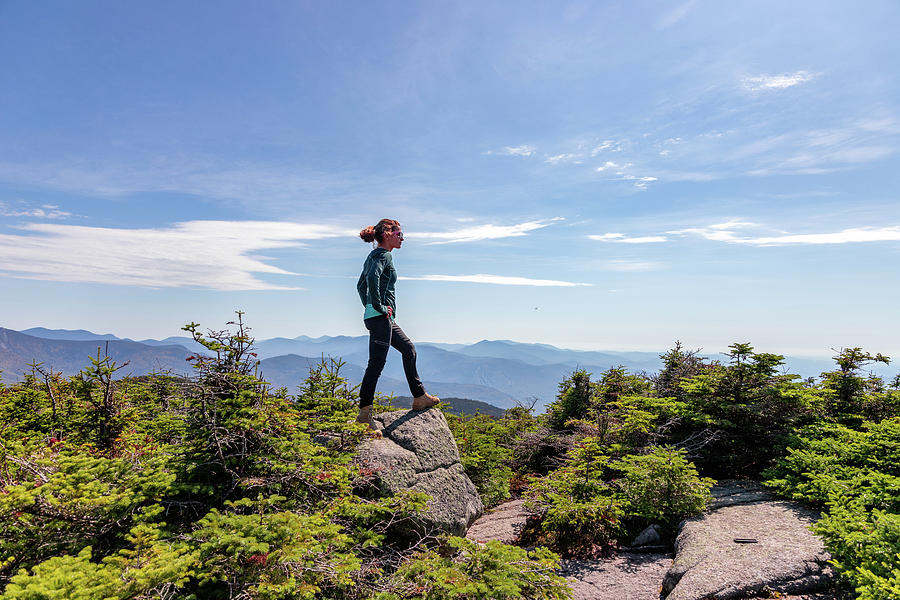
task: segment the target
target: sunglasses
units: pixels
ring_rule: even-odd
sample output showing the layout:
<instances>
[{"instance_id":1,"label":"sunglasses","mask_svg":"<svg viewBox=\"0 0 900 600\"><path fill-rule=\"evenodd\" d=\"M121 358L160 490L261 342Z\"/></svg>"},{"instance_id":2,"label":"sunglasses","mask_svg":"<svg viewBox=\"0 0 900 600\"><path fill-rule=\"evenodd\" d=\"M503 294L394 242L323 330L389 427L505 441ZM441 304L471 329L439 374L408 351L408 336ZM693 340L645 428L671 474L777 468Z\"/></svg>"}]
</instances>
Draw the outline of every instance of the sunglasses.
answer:
<instances>
[{"instance_id":1,"label":"sunglasses","mask_svg":"<svg viewBox=\"0 0 900 600\"><path fill-rule=\"evenodd\" d=\"M398 230L394 232L399 240L402 241L404 240L404 235L402 231Z\"/></svg>"}]
</instances>

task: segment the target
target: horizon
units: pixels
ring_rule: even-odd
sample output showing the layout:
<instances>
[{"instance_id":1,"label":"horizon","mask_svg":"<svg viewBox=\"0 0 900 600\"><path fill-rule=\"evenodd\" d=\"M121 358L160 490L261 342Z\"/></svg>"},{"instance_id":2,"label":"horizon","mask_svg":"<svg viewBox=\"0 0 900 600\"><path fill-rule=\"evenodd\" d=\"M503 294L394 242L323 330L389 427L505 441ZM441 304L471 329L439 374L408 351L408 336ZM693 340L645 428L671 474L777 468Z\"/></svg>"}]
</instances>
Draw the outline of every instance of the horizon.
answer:
<instances>
[{"instance_id":1,"label":"horizon","mask_svg":"<svg viewBox=\"0 0 900 600\"><path fill-rule=\"evenodd\" d=\"M757 351L811 358L830 357L836 348L855 347L900 358L900 278L891 275L900 257L900 84L891 58L900 52L893 25L900 17L900 3L876 0L862 8L837 1L739 4L643 1L622 6L585 3L452 4L268 5L155 3L151 6L97 0L74 4L60 1L0 4L0 190L0 306L8 329L77 327L137 340L181 335L186 322L220 330L241 309L257 338L366 334L355 283L369 248L356 233L384 217L399 219L407 239L395 255L399 322L415 343L463 343L505 339L584 351L658 352L681 340L685 348L721 353L734 342L749 342Z\"/></svg>"},{"instance_id":2,"label":"horizon","mask_svg":"<svg viewBox=\"0 0 900 600\"><path fill-rule=\"evenodd\" d=\"M485 339L466 342L447 342L435 340L416 340L416 344L472 346L484 342L500 342L527 345L540 345L563 351L613 353L635 353L662 354L672 349L675 343L665 348L630 349L599 347L580 348L560 346L538 342L507 339ZM24 333L31 329L44 329L49 331L73 333L83 331L96 336L113 336L120 340L125 341L141 342L146 340L159 341L170 338L190 338L187 332L181 331L181 335L161 336L154 336L138 338L120 335L112 332L97 332L81 328L75 329L66 329L62 328L54 329L37 325L13 331ZM783 354L786 358L799 359L832 360L834 356L840 349L830 349L827 354L811 355L792 353L784 353L754 346L754 351L778 354ZM262 338L254 337L256 342L263 342L275 339L292 340L303 337L313 340L344 337L365 338L366 334L351 335L347 334L312 336L302 333L295 336L277 336ZM682 344L684 351L695 351L702 356L716 356L725 355L728 349L714 350ZM891 360L890 368L896 367L895 357L888 355Z\"/></svg>"}]
</instances>

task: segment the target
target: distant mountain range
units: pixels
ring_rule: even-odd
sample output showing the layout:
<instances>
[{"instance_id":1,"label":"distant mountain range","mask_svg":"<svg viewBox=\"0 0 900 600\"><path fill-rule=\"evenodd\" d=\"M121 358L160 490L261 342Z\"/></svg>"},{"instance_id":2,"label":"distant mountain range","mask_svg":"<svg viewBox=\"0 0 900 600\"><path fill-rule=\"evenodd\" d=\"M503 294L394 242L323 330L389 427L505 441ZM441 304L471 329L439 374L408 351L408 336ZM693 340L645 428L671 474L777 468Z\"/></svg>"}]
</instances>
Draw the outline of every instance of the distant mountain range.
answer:
<instances>
[{"instance_id":1,"label":"distant mountain range","mask_svg":"<svg viewBox=\"0 0 900 600\"><path fill-rule=\"evenodd\" d=\"M610 367L623 366L634 372L656 372L662 367L658 352L609 352L568 350L544 344L519 343L507 340L484 340L472 345L419 342L417 348L419 373L430 392L439 396L471 399L505 409L533 399L539 409L554 399L560 382L577 368L583 368L597 375ZM191 363L184 361L188 356L204 348L186 336L139 340L121 339L112 334L97 334L84 330L57 330L38 328L16 331L0 328L0 369L5 381L18 380L34 360L65 374L74 374L89 364L88 356L97 354L98 346L120 364L130 362L121 374L137 375L163 370L186 375L192 372ZM276 387L286 387L292 394L306 377L309 369L323 357L341 358L346 363L341 372L354 385L361 381L368 358L368 336L324 336L316 338L300 336L295 338L275 338L258 341L255 346L261 362L262 376ZM378 392L400 396L409 395L399 357L392 352L378 386ZM809 377L834 368L833 362L824 358L792 358L787 358L788 371ZM883 376L893 375L897 369L880 366L874 371ZM717 354L709 357L724 361L723 355Z\"/></svg>"}]
</instances>

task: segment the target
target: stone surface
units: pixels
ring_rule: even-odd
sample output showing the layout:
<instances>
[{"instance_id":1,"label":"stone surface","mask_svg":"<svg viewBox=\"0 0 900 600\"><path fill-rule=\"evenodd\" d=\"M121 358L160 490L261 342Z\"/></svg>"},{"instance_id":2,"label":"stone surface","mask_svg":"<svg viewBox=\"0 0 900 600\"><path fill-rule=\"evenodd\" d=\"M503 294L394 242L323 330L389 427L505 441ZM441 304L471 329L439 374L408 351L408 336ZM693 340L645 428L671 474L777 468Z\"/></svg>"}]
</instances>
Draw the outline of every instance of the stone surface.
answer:
<instances>
[{"instance_id":1,"label":"stone surface","mask_svg":"<svg viewBox=\"0 0 900 600\"><path fill-rule=\"evenodd\" d=\"M563 560L558 574L565 576L573 592L572 600L659 600L659 592L662 578L673 562L670 555L643 553L620 553L611 558L594 560ZM466 537L474 541L483 542L497 540L507 543L515 543L528 515L523 509L524 499L508 501L480 517L470 528Z\"/></svg>"},{"instance_id":2,"label":"stone surface","mask_svg":"<svg viewBox=\"0 0 900 600\"><path fill-rule=\"evenodd\" d=\"M491 540L497 540L509 544L515 544L526 522L528 516L523 508L524 498L507 502L484 514L473 523L466 533L468 539L478 542L485 542Z\"/></svg>"},{"instance_id":3,"label":"stone surface","mask_svg":"<svg viewBox=\"0 0 900 600\"><path fill-rule=\"evenodd\" d=\"M829 557L821 540L809 531L808 526L818 518L818 514L792 502L771 500L767 492L752 482L724 481L712 490L716 500L711 510L684 523L676 539L674 563L664 577L663 590L667 600L736 599L763 592L802 594L812 592L831 583L832 573L826 562ZM734 543L735 538L757 539L757 543Z\"/></svg>"},{"instance_id":4,"label":"stone surface","mask_svg":"<svg viewBox=\"0 0 900 600\"><path fill-rule=\"evenodd\" d=\"M648 546L661 544L662 540L659 526L652 524L635 537L631 544L632 547Z\"/></svg>"},{"instance_id":5,"label":"stone surface","mask_svg":"<svg viewBox=\"0 0 900 600\"><path fill-rule=\"evenodd\" d=\"M408 489L424 492L433 498L424 517L426 525L437 527L457 535L464 535L469 525L483 513L483 505L474 486L464 472L453 436L442 413L435 408L422 411L400 410L375 415L375 420L382 428L383 439L369 439L361 445L357 461L375 471L376 482L382 494L389 495Z\"/></svg>"},{"instance_id":6,"label":"stone surface","mask_svg":"<svg viewBox=\"0 0 900 600\"><path fill-rule=\"evenodd\" d=\"M757 482L750 480L720 480L711 490L713 497L709 510L714 510L728 506L774 500L775 496L769 491Z\"/></svg>"},{"instance_id":7,"label":"stone surface","mask_svg":"<svg viewBox=\"0 0 900 600\"><path fill-rule=\"evenodd\" d=\"M642 553L620 553L611 558L596 560L565 560L561 563L560 574L566 577L573 592L572 600L660 600L660 583L667 570L673 563L671 555Z\"/></svg>"}]
</instances>

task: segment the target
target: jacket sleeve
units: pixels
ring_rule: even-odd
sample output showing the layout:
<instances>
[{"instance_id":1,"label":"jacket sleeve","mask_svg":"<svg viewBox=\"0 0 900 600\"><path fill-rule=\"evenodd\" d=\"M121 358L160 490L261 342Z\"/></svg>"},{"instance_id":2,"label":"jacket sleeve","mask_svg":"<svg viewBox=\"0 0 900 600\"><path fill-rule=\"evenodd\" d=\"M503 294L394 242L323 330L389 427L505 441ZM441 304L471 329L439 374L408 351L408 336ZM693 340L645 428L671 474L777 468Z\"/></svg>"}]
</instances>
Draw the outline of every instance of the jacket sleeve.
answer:
<instances>
[{"instance_id":1,"label":"jacket sleeve","mask_svg":"<svg viewBox=\"0 0 900 600\"><path fill-rule=\"evenodd\" d=\"M380 291L380 280L387 263L390 259L388 255L384 255L377 260L372 261L368 269L363 275L365 277L367 290L367 298L366 303L371 304L375 310L383 314L387 314L387 311L383 304Z\"/></svg>"},{"instance_id":2,"label":"jacket sleeve","mask_svg":"<svg viewBox=\"0 0 900 600\"><path fill-rule=\"evenodd\" d=\"M364 268L358 280L357 287L358 292L360 299L364 307L367 303L367 292L366 273L366 269Z\"/></svg>"}]
</instances>

